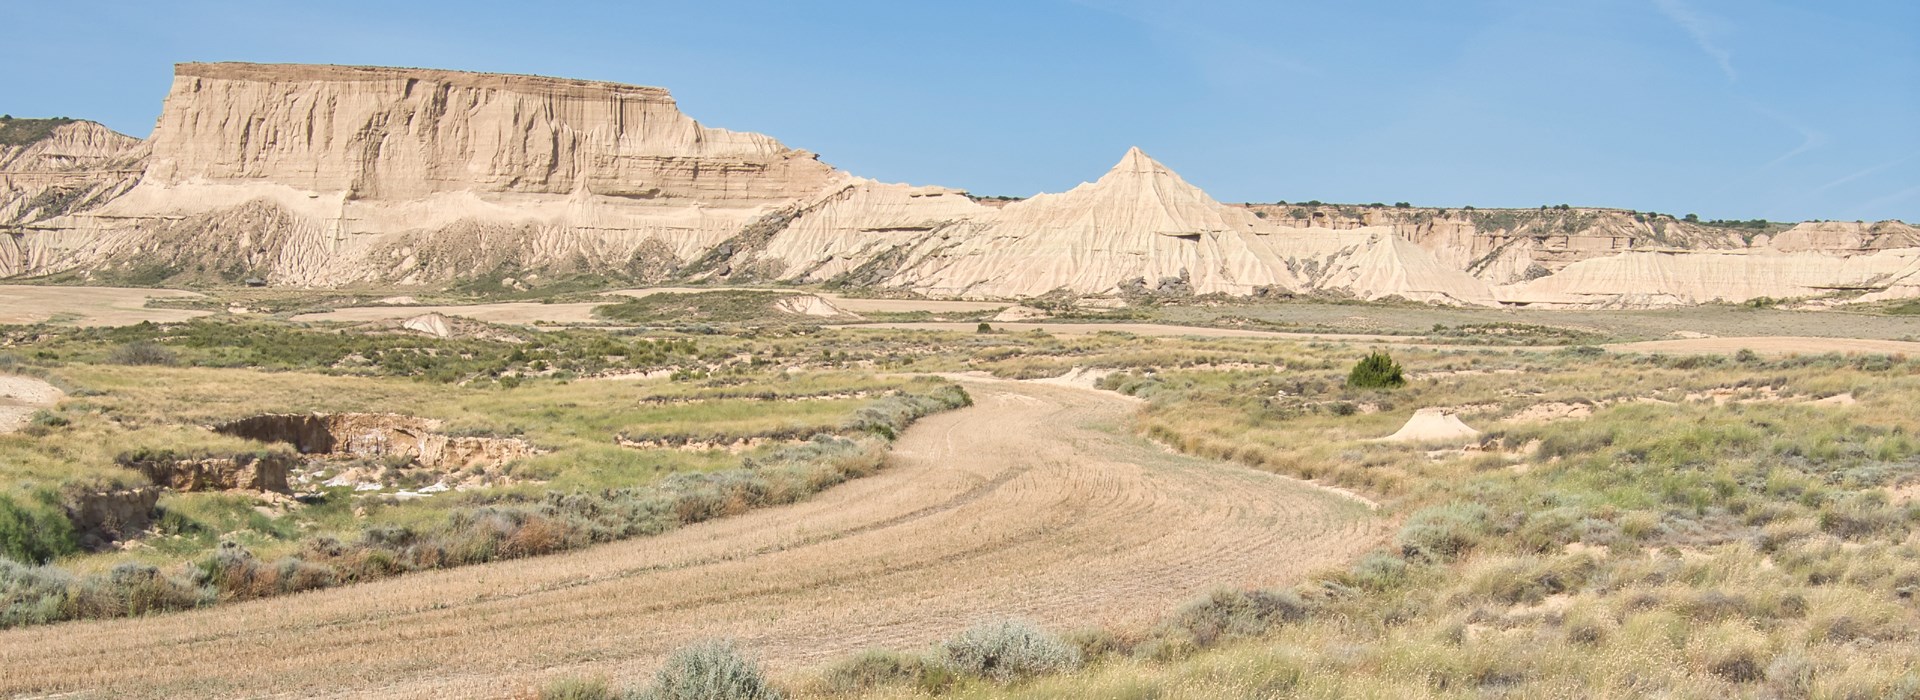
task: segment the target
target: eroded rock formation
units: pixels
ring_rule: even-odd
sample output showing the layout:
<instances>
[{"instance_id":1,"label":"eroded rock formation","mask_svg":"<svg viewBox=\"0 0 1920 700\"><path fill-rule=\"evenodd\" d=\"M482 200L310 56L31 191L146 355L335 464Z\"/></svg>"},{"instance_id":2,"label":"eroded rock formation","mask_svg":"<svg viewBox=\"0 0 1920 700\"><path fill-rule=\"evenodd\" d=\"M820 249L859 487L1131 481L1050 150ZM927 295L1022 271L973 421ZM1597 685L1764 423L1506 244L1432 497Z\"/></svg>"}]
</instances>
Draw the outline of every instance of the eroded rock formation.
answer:
<instances>
[{"instance_id":1,"label":"eroded rock formation","mask_svg":"<svg viewBox=\"0 0 1920 700\"><path fill-rule=\"evenodd\" d=\"M69 494L64 505L66 514L82 547L89 549L100 549L113 542L125 539L147 528L151 523L155 513L159 489L152 487L133 488Z\"/></svg>"},{"instance_id":2,"label":"eroded rock formation","mask_svg":"<svg viewBox=\"0 0 1920 700\"><path fill-rule=\"evenodd\" d=\"M293 455L277 452L265 452L220 456L206 455L150 454L123 455L118 461L123 466L140 472L158 487L185 492L238 490L279 493L291 493L288 476L296 461Z\"/></svg>"},{"instance_id":3,"label":"eroded rock formation","mask_svg":"<svg viewBox=\"0 0 1920 700\"><path fill-rule=\"evenodd\" d=\"M419 466L445 471L482 466L495 466L538 453L533 447L524 441L512 438L451 436L438 432L440 425L436 420L396 414L342 413L314 413L310 414L268 414L250 417L215 426L215 432L242 438L291 445L302 454L403 459Z\"/></svg>"},{"instance_id":4,"label":"eroded rock formation","mask_svg":"<svg viewBox=\"0 0 1920 700\"><path fill-rule=\"evenodd\" d=\"M769 137L705 127L682 113L666 90L604 82L418 69L221 63L180 65L153 135L144 143L87 122L40 122L1 133L0 275L72 274L101 283L184 284L262 279L281 286L333 286L365 282L431 285L462 279L537 280L587 274L634 281L824 282L970 297L1038 296L1049 292L1197 294L1327 293L1373 299L1392 297L1452 304L1648 305L1836 295L1875 299L1920 296L1920 273L1907 264L1920 232L1902 223L1709 223L1606 209L1446 210L1377 206L1223 205L1136 149L1095 183L1019 201L973 199L959 190L880 183L854 177Z\"/></svg>"}]
</instances>

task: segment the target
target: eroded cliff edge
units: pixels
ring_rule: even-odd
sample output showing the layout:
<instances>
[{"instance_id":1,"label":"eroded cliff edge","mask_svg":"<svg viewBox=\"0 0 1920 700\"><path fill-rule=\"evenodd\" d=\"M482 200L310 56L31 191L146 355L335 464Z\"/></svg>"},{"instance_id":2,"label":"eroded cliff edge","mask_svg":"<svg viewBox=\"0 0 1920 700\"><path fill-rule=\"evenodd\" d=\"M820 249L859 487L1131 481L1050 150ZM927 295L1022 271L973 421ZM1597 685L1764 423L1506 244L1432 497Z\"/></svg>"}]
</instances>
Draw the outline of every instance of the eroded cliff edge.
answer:
<instances>
[{"instance_id":1,"label":"eroded cliff edge","mask_svg":"<svg viewBox=\"0 0 1920 700\"><path fill-rule=\"evenodd\" d=\"M664 89L582 80L405 68L221 63L180 65L153 134L145 143L85 121L38 127L0 147L0 274L142 284L228 283L256 277L276 285L327 286L372 282L430 285L479 278L551 278L587 274L640 283L682 280L834 282L958 296L1028 296L1061 289L1090 294L1142 289L1201 294L1330 293L1462 304L1649 305L1846 294L1878 298L1920 295L1919 231L1898 222L1732 228L1610 210L1458 210L1221 204L1136 149L1104 176L1065 193L1009 203L977 201L959 190L880 183L852 176L767 136L706 127L684 114Z\"/></svg>"}]
</instances>

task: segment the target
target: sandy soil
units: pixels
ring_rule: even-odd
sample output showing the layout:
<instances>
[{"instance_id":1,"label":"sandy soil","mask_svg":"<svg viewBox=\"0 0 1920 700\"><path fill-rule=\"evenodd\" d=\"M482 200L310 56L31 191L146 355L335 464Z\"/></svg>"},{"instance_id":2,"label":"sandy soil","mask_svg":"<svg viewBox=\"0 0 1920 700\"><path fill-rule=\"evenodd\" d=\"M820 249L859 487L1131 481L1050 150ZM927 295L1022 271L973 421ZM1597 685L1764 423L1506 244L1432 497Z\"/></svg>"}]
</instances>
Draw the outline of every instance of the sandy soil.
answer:
<instances>
[{"instance_id":1,"label":"sandy soil","mask_svg":"<svg viewBox=\"0 0 1920 700\"><path fill-rule=\"evenodd\" d=\"M198 297L197 293L176 290L98 287L0 285L0 324L28 324L46 321L56 316L78 316L69 323L80 326L125 326L147 321L159 323L183 321L210 314L205 311L143 308L149 298Z\"/></svg>"},{"instance_id":2,"label":"sandy soil","mask_svg":"<svg viewBox=\"0 0 1920 700\"><path fill-rule=\"evenodd\" d=\"M1014 322L990 324L994 330L1006 333L1023 333L1039 330L1056 335L1089 335L1105 331L1130 333L1143 336L1187 336L1217 338L1260 338L1404 344L1417 344L1418 337L1359 334L1278 332L1242 329L1198 327L1147 323L1061 323ZM830 326L834 328L910 329L972 333L977 331L978 323L956 322L899 322Z\"/></svg>"},{"instance_id":3,"label":"sandy soil","mask_svg":"<svg viewBox=\"0 0 1920 700\"><path fill-rule=\"evenodd\" d=\"M25 426L34 412L54 405L65 395L61 390L40 379L13 375L0 375L0 434L16 432Z\"/></svg>"},{"instance_id":4,"label":"sandy soil","mask_svg":"<svg viewBox=\"0 0 1920 700\"><path fill-rule=\"evenodd\" d=\"M1920 342L1846 338L1777 336L1773 337L1722 337L1677 339L1615 344L1606 346L1609 350L1620 352L1686 354L1733 354L1744 348L1765 355L1842 353L1911 354L1920 355Z\"/></svg>"},{"instance_id":5,"label":"sandy soil","mask_svg":"<svg viewBox=\"0 0 1920 700\"><path fill-rule=\"evenodd\" d=\"M151 618L65 624L0 632L0 695L93 689L117 697L270 695L380 697L500 696L559 676L606 675L618 682L643 681L667 651L697 638L732 637L780 671L791 671L869 647L918 648L984 619L1020 615L1054 628L1147 622L1218 585L1279 585L1348 560L1385 539L1389 529L1362 504L1268 473L1166 453L1118 428L1135 404L1109 393L1023 382L968 380L976 406L923 419L898 442L894 467L796 504L563 555L415 575L358 586Z\"/></svg>"},{"instance_id":6,"label":"sandy soil","mask_svg":"<svg viewBox=\"0 0 1920 700\"><path fill-rule=\"evenodd\" d=\"M407 319L430 313L462 317L485 322L512 325L529 325L541 322L564 324L606 323L592 315L592 310L606 302L591 302L546 304L535 302L506 302L489 304L422 306L386 306L352 307L321 313L303 314L292 317L292 321L319 321L364 322Z\"/></svg>"},{"instance_id":7,"label":"sandy soil","mask_svg":"<svg viewBox=\"0 0 1920 700\"><path fill-rule=\"evenodd\" d=\"M428 313L458 316L493 323L527 325L537 323L606 325L607 321L591 314L594 308L615 301L610 299L606 302L584 302L547 304L535 302L512 302L466 305L390 305L346 308L324 313L304 314L292 318L296 321L324 321L363 322L402 319ZM918 311L947 312L963 312L1004 308L1009 304L977 302L848 298L833 294L790 291L794 296L812 296L826 299L833 308L855 314L875 311L898 312ZM664 293L676 294L750 289L746 288L690 288L669 287L610 291L606 295L638 297Z\"/></svg>"},{"instance_id":8,"label":"sandy soil","mask_svg":"<svg viewBox=\"0 0 1920 700\"><path fill-rule=\"evenodd\" d=\"M879 312L903 312L925 311L933 313L965 313L1001 309L1012 306L1012 302L956 301L944 300L884 299L850 297L828 292L816 292L811 294L827 299L835 308L854 313ZM799 290L788 290L739 287L661 287L620 290L608 293L615 295L639 297L663 293L695 293L717 291L780 291L794 293L804 293Z\"/></svg>"}]
</instances>

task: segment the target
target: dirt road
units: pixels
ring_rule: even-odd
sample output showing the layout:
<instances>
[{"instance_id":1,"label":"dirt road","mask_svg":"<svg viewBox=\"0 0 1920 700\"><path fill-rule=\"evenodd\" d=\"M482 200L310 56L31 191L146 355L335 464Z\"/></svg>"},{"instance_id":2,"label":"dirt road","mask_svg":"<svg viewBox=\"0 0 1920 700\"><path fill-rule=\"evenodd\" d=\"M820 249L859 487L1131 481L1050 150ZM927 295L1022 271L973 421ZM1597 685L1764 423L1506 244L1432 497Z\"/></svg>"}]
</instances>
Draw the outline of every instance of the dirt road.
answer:
<instances>
[{"instance_id":1,"label":"dirt road","mask_svg":"<svg viewBox=\"0 0 1920 700\"><path fill-rule=\"evenodd\" d=\"M897 442L894 466L797 504L563 555L415 575L364 585L145 619L76 623L0 632L0 695L90 690L113 697L302 696L448 697L497 696L559 676L604 675L621 682L645 679L664 653L695 639L730 636L783 672L800 669L867 647L918 648L983 619L1020 615L1054 628L1149 621L1217 585L1278 585L1345 562L1385 539L1386 527L1365 505L1281 477L1225 464L1171 455L1118 429L1135 404L1115 394L1057 385L980 380L969 384L976 406L923 419Z\"/></svg>"}]
</instances>

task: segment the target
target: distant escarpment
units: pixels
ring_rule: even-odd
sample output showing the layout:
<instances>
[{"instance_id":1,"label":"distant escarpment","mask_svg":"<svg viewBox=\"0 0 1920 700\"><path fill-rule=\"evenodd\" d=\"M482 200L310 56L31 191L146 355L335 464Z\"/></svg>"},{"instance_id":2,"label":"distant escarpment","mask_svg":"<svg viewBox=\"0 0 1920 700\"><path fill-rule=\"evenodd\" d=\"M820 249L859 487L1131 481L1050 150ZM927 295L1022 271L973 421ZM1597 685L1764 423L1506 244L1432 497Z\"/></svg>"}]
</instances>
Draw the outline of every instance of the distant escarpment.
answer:
<instances>
[{"instance_id":1,"label":"distant escarpment","mask_svg":"<svg viewBox=\"0 0 1920 700\"><path fill-rule=\"evenodd\" d=\"M879 183L850 175L766 136L705 127L682 113L666 90L603 82L418 69L221 63L180 65L157 124L145 143L83 120L0 121L0 268L0 275L141 284L220 284L258 278L274 285L327 287L366 282L425 285L510 277L520 284L583 274L627 282L696 281L828 283L967 297L1027 297L1059 290L1096 294L1327 294L1479 305L1636 306L1797 297L1880 298L1920 295L1920 232L1904 224L1708 223L1606 209L1479 210L1272 204L1222 205L1136 148L1094 183L1022 200L976 200L960 190Z\"/></svg>"}]
</instances>

